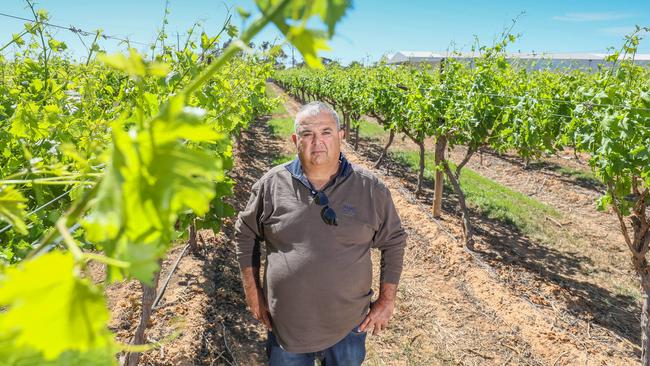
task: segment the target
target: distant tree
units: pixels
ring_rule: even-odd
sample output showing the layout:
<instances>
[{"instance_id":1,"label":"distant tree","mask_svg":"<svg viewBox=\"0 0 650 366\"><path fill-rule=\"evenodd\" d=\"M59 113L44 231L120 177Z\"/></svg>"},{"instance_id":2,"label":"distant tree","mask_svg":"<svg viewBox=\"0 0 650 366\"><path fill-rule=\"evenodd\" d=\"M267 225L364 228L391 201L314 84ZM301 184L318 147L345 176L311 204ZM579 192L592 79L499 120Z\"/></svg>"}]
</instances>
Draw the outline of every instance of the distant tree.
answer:
<instances>
[{"instance_id":1,"label":"distant tree","mask_svg":"<svg viewBox=\"0 0 650 366\"><path fill-rule=\"evenodd\" d=\"M353 61L346 67L350 68L357 67L361 67L364 65L358 61Z\"/></svg>"}]
</instances>

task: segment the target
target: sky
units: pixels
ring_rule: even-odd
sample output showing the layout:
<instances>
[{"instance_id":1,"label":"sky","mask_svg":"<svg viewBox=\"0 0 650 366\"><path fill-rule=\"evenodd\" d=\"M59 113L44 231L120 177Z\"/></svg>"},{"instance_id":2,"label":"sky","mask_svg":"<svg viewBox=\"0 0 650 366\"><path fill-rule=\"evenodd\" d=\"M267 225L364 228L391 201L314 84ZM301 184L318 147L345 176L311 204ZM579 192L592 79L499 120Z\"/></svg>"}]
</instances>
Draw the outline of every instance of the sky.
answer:
<instances>
[{"instance_id":1,"label":"sky","mask_svg":"<svg viewBox=\"0 0 650 366\"><path fill-rule=\"evenodd\" d=\"M466 0L444 1L424 0L400 1L356 0L344 19L339 23L336 34L330 43L331 51L323 52L322 56L334 59L344 64L354 61L369 63L377 61L385 54L398 51L443 51L451 48L461 51L469 51L476 38L482 45L491 45L498 35L517 18L513 33L521 35L507 51L517 52L557 53L561 52L604 53L611 47L621 48L625 35L631 32L635 25L650 26L650 0L531 1L527 0L488 1ZM122 37L143 43L152 43L162 23L165 0L113 0L109 1L73 0L39 0L37 7L49 11L51 23L91 31L100 28L107 34ZM167 32L170 36L168 42L176 43L178 31L182 43L186 33L193 23L200 21L208 34L216 34L223 23L229 6L234 14L232 23L241 28L242 22L234 8L238 6L258 14L253 0L236 1L184 0L169 0L170 10ZM12 33L20 33L25 22L0 15L0 47L10 40ZM66 42L72 55L79 58L87 52L78 36L66 30L53 30L56 38ZM23 0L0 0L0 13L28 18L32 15ZM280 33L270 25L253 42L272 41L280 38ZM103 40L101 46L109 52L116 52L120 49L116 41ZM650 53L650 33L639 46L639 53ZM85 38L86 45L92 43L92 39ZM3 54L13 52L10 46Z\"/></svg>"}]
</instances>

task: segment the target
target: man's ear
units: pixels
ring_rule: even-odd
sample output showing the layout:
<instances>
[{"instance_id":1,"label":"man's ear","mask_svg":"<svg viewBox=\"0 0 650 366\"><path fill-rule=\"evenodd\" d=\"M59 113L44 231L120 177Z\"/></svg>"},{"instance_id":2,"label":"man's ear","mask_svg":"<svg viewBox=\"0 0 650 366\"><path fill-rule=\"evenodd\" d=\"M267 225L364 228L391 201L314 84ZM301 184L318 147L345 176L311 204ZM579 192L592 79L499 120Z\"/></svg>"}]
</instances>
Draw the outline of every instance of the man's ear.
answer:
<instances>
[{"instance_id":1,"label":"man's ear","mask_svg":"<svg viewBox=\"0 0 650 366\"><path fill-rule=\"evenodd\" d=\"M339 138L341 140L343 140L345 133L344 128L343 130L342 128L338 130Z\"/></svg>"},{"instance_id":2,"label":"man's ear","mask_svg":"<svg viewBox=\"0 0 650 366\"><path fill-rule=\"evenodd\" d=\"M297 147L297 136L294 132L291 136L291 139L295 146L296 145Z\"/></svg>"}]
</instances>

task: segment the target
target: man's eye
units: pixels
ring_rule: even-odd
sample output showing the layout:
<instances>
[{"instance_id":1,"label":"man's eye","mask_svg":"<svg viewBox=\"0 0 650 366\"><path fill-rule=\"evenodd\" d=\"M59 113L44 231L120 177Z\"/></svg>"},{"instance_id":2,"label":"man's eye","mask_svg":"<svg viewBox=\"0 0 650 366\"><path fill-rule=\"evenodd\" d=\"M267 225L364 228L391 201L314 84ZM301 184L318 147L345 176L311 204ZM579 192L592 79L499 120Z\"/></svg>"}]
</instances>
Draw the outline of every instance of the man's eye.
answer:
<instances>
[{"instance_id":1,"label":"man's eye","mask_svg":"<svg viewBox=\"0 0 650 366\"><path fill-rule=\"evenodd\" d=\"M331 131L325 131L321 134L326 135L330 135L331 133Z\"/></svg>"}]
</instances>

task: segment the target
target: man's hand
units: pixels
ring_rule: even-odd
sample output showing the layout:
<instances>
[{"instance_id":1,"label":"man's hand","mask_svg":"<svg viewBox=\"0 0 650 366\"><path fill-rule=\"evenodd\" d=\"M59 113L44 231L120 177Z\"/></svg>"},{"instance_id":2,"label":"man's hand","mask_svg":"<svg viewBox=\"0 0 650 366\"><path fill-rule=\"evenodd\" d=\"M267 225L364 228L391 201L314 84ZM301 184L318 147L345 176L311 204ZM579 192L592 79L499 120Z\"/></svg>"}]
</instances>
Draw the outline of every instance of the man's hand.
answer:
<instances>
[{"instance_id":1,"label":"man's hand","mask_svg":"<svg viewBox=\"0 0 650 366\"><path fill-rule=\"evenodd\" d=\"M272 330L271 319L267 303L263 292L255 278L255 274L260 270L250 267L242 269L242 277L248 311L249 310L255 319L261 322L270 330Z\"/></svg>"},{"instance_id":2,"label":"man's hand","mask_svg":"<svg viewBox=\"0 0 650 366\"><path fill-rule=\"evenodd\" d=\"M382 283L378 300L371 304L370 311L358 329L363 332L372 329L372 334L377 335L386 328L395 308L395 301L397 290L397 284Z\"/></svg>"},{"instance_id":3,"label":"man's hand","mask_svg":"<svg viewBox=\"0 0 650 366\"><path fill-rule=\"evenodd\" d=\"M250 291L246 290L246 300L249 310L255 319L261 322L270 330L272 329L268 307L262 290L258 288Z\"/></svg>"},{"instance_id":4,"label":"man's hand","mask_svg":"<svg viewBox=\"0 0 650 366\"><path fill-rule=\"evenodd\" d=\"M360 331L366 331L372 328L372 334L377 335L386 328L394 310L395 304L394 300L382 300L380 299L371 304L370 311L359 328Z\"/></svg>"}]
</instances>

